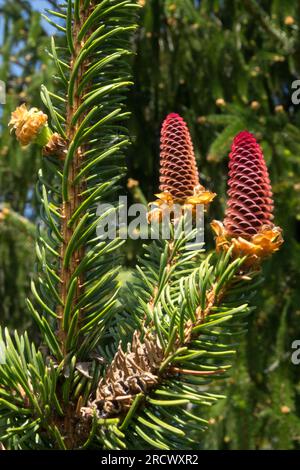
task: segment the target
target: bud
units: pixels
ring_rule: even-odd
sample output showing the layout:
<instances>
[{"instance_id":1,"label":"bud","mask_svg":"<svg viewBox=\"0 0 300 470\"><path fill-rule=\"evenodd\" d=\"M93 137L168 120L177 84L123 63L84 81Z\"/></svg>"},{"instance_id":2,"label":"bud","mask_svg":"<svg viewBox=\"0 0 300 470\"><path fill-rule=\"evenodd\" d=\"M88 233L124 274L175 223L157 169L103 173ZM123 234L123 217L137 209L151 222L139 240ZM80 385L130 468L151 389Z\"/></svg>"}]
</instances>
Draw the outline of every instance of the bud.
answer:
<instances>
[{"instance_id":1,"label":"bud","mask_svg":"<svg viewBox=\"0 0 300 470\"><path fill-rule=\"evenodd\" d=\"M10 209L7 207L2 207L4 208L0 209L0 222L4 221L9 215L10 213Z\"/></svg>"},{"instance_id":2,"label":"bud","mask_svg":"<svg viewBox=\"0 0 300 470\"><path fill-rule=\"evenodd\" d=\"M128 189L132 189L138 187L139 185L139 181L135 179L131 178L130 177L127 181L127 187Z\"/></svg>"},{"instance_id":3,"label":"bud","mask_svg":"<svg viewBox=\"0 0 300 470\"><path fill-rule=\"evenodd\" d=\"M197 119L197 123L201 124L201 125L206 123L207 121L207 120L206 116L199 116Z\"/></svg>"},{"instance_id":4,"label":"bud","mask_svg":"<svg viewBox=\"0 0 300 470\"><path fill-rule=\"evenodd\" d=\"M250 105L251 109L256 110L260 108L260 103L257 101L252 101Z\"/></svg>"},{"instance_id":5,"label":"bud","mask_svg":"<svg viewBox=\"0 0 300 470\"><path fill-rule=\"evenodd\" d=\"M217 101L215 102L218 107L224 107L226 104L225 100L223 98L219 98L215 100Z\"/></svg>"},{"instance_id":6,"label":"bud","mask_svg":"<svg viewBox=\"0 0 300 470\"><path fill-rule=\"evenodd\" d=\"M291 26L292 25L295 23L295 19L291 16L286 16L288 17L285 17L284 21L285 25Z\"/></svg>"},{"instance_id":7,"label":"bud","mask_svg":"<svg viewBox=\"0 0 300 470\"><path fill-rule=\"evenodd\" d=\"M288 414L292 411L291 410L287 405L282 405L280 409L281 413L284 414Z\"/></svg>"},{"instance_id":8,"label":"bud","mask_svg":"<svg viewBox=\"0 0 300 470\"><path fill-rule=\"evenodd\" d=\"M176 11L177 7L178 6L174 3L172 4L170 4L168 8L169 10L169 11L173 12Z\"/></svg>"},{"instance_id":9,"label":"bud","mask_svg":"<svg viewBox=\"0 0 300 470\"><path fill-rule=\"evenodd\" d=\"M56 133L53 133L50 137L47 143L43 148L43 155L47 157L48 156L54 156L58 157L63 160L65 158L67 151L67 145L66 141L62 138L60 134Z\"/></svg>"}]
</instances>

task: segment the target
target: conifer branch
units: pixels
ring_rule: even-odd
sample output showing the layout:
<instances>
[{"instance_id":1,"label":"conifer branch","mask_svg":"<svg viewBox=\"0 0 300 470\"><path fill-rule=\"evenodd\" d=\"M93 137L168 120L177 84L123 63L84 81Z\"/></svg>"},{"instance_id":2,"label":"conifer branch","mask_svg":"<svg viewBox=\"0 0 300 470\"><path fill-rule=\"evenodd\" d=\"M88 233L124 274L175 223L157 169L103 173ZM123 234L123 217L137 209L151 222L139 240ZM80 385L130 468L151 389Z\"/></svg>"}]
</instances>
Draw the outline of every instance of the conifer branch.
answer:
<instances>
[{"instance_id":1,"label":"conifer branch","mask_svg":"<svg viewBox=\"0 0 300 470\"><path fill-rule=\"evenodd\" d=\"M292 51L294 44L294 40L288 37L285 32L276 27L276 25L272 22L270 18L263 9L256 1L252 0L245 0L245 6L248 11L259 21L263 29L273 37L273 38L281 43L287 53Z\"/></svg>"},{"instance_id":2,"label":"conifer branch","mask_svg":"<svg viewBox=\"0 0 300 470\"><path fill-rule=\"evenodd\" d=\"M209 205L215 195L201 185L189 131L183 119L175 113L167 117L162 129L160 191L154 209L149 211L148 220L160 223L168 211L171 215L169 239L160 239L148 245L132 280L120 291L116 277L119 269L118 250L122 243L117 237L109 241L95 230L107 213L97 213L97 204L112 196L123 173L122 152L129 141L123 122L129 114L124 111L123 93L131 83L125 57L130 54L130 33L135 28L133 21L134 2L111 0L68 0L50 22L64 33L65 45L58 48L52 39L50 54L57 68L58 91L54 94L42 86L42 98L51 118L41 111L21 105L12 115L10 124L22 146L33 142L43 149L43 168L39 173L38 193L41 203L41 215L48 233L38 235L37 255L39 264L38 284L31 283L35 302L28 301L29 308L42 334L44 344L39 352L26 336L0 331L0 344L4 343L5 363L0 366L0 410L4 418L0 420L0 439L7 447L76 449L97 448L115 449L152 447L162 449L181 449L194 444L192 429L206 429L207 419L196 414L192 406L209 407L221 397L208 388L212 379L225 378L236 350L236 339L245 331L247 315L254 309L248 304L259 281L260 254L276 252L282 242L280 229L272 226L265 228L265 223L270 223L273 206L270 184L262 152L247 132L233 141L241 147L230 155L233 160L229 182L229 200L224 225L215 221L212 226L216 233L217 250L210 255L204 255L202 243L190 245L198 230L186 226L184 217L177 216L176 203L195 219L197 204ZM64 26L55 23L56 18L65 20ZM114 206L106 212L115 214Z\"/></svg>"},{"instance_id":3,"label":"conifer branch","mask_svg":"<svg viewBox=\"0 0 300 470\"><path fill-rule=\"evenodd\" d=\"M53 93L42 87L42 99L52 118L48 125L48 116L35 108L28 109L23 105L13 113L10 125L22 146L33 142L43 149L43 169L39 172L38 195L41 201L41 215L48 232L38 237L37 254L40 270L38 284L31 283L35 302L28 301L28 306L43 336L45 356L39 356L45 371L38 373L40 387L51 388L53 393L41 393L36 383L31 384L32 354L24 356L21 345L13 355L19 355L24 367L24 378L18 377L15 382L8 383L5 378L12 365L9 360L0 370L0 375L6 385L0 391L6 398L9 391L18 390L20 380L26 405L3 398L1 408L13 411L16 418L28 415L33 419L37 445L70 449L88 445L99 426L93 419L83 417L80 410L87 402L91 390L97 382L102 366L102 360L95 352L96 345L104 338L108 320L117 310L118 287L116 277L117 251L122 242L117 238L108 242L95 230L107 213L97 214L97 205L117 189L117 184L124 171L121 165L122 151L129 141L122 123L129 115L123 111L124 90L131 85L126 57L130 54L129 47L130 34L135 29L134 12L137 5L129 0L123 1L69 0L50 21L54 26L56 18L65 19L65 27L57 26L65 32L66 45L58 48L52 38L51 56L57 67L58 93ZM4 342L7 354L16 347L7 335ZM42 415L35 411L46 407L48 411ZM11 442L14 431L3 440ZM46 433L47 445L40 437ZM112 436L116 432L112 426Z\"/></svg>"},{"instance_id":4,"label":"conifer branch","mask_svg":"<svg viewBox=\"0 0 300 470\"><path fill-rule=\"evenodd\" d=\"M85 150L84 146L78 146L74 153L72 161L67 171L66 177L67 181L67 198L63 199L61 214L61 226L62 244L60 254L60 268L59 277L61 281L59 295L61 299L61 303L58 307L59 333L58 332L64 354L67 354L66 338L67 339L64 325L65 321L65 312L64 307L67 301L71 280L84 254L83 247L73 251L67 265L64 262L67 250L75 230L76 226L70 227L69 222L73 214L80 205L82 201L82 194L85 188L84 183L74 184L74 180L82 164ZM83 8L83 2L80 2L80 14L74 18L70 33L69 44L69 49L71 49L70 76L75 75L74 86L71 95L67 95L68 102L66 116L66 127L65 131L69 148L86 116L84 112L74 124L72 123L73 119L82 103L84 94L88 92L88 88L83 90L78 95L78 89L82 77L88 68L89 60L83 60L78 68L75 72L75 67L87 37L84 37L80 42L78 38L79 33L92 11L92 4L87 8ZM68 308L73 310L77 300L83 292L82 290L83 280L82 276L78 276L70 304ZM80 321L80 311L78 314L77 326ZM70 17L69 22L72 21Z\"/></svg>"}]
</instances>

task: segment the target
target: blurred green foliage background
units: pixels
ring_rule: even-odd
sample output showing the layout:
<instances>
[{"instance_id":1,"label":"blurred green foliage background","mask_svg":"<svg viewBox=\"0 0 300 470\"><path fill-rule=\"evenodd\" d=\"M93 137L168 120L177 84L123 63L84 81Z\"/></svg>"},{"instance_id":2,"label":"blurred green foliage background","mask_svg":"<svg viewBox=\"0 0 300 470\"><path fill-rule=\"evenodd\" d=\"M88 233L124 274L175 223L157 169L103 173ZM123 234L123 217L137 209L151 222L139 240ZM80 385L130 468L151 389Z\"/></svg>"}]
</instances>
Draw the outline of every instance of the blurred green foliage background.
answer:
<instances>
[{"instance_id":1,"label":"blurred green foliage background","mask_svg":"<svg viewBox=\"0 0 300 470\"><path fill-rule=\"evenodd\" d=\"M158 188L159 138L160 125L168 112L178 112L187 120L191 131L203 184L217 193L218 197L210 209L207 219L223 217L226 198L226 180L229 149L234 135L245 128L254 133L262 146L268 164L274 192L277 224L283 228L285 243L281 251L264 266L265 283L256 296L257 310L250 320L249 330L240 348L232 376L226 388L228 398L211 410L211 427L199 446L211 449L300 449L300 367L291 363L292 342L300 336L300 106L292 103L292 82L300 77L300 4L298 0L140 0L140 26L133 40L134 55L132 61L135 86L127 99L132 113L130 124L132 145L127 154L128 176L139 182L139 189L149 201ZM45 25L40 12L42 6L54 7L57 1L6 0L0 2L0 79L6 83L7 93L6 105L0 105L0 324L22 329L31 323L25 305L25 297L30 294L30 276L34 276L35 223L39 218L34 192L40 156L33 147L23 151L10 136L7 125L11 111L21 102L40 107L39 85L55 86L50 58L47 53L51 31ZM126 245L127 270L134 264L140 243ZM207 229L207 250L211 248L213 242ZM139 198L139 191L131 196Z\"/></svg>"}]
</instances>

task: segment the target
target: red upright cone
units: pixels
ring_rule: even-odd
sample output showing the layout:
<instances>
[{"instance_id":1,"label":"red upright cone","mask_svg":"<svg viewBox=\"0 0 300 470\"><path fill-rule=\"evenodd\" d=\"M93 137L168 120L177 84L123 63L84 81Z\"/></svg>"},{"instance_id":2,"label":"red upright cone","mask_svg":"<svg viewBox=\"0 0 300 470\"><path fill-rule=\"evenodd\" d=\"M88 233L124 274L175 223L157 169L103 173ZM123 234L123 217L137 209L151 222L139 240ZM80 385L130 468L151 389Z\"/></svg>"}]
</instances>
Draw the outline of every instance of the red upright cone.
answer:
<instances>
[{"instance_id":1,"label":"red upright cone","mask_svg":"<svg viewBox=\"0 0 300 470\"><path fill-rule=\"evenodd\" d=\"M234 235L247 237L256 234L262 226L271 224L273 217L272 213L273 209L272 191L268 172L261 148L252 134L247 131L243 131L238 134L233 141L232 150L229 156L229 179L228 183L229 189L228 194L229 198L224 223L224 225L228 232Z\"/></svg>"},{"instance_id":2,"label":"red upright cone","mask_svg":"<svg viewBox=\"0 0 300 470\"><path fill-rule=\"evenodd\" d=\"M247 263L255 265L263 258L278 250L283 241L281 235L281 229L273 225L273 196L268 172L261 148L252 134L247 131L242 131L235 137L229 157L229 163L228 200L224 224L214 220L212 226L217 236L216 240L218 249L229 249L233 244L233 254L237 256L248 256Z\"/></svg>"},{"instance_id":3,"label":"red upright cone","mask_svg":"<svg viewBox=\"0 0 300 470\"><path fill-rule=\"evenodd\" d=\"M195 189L199 184L199 176L195 158L193 145L187 125L183 119L177 114L172 113L167 116L162 126L161 135L160 186L160 191L170 193L174 200L183 200L193 195Z\"/></svg>"},{"instance_id":4,"label":"red upright cone","mask_svg":"<svg viewBox=\"0 0 300 470\"><path fill-rule=\"evenodd\" d=\"M195 158L193 145L189 131L186 123L178 114L172 113L167 116L162 126L161 137L160 184L161 193L156 195L159 199L154 203L156 207L150 211L149 218L150 221L153 217L161 219L163 214L164 209L169 210L173 208L175 203L193 208L198 204L209 204L216 195L206 190L199 182L199 176Z\"/></svg>"}]
</instances>

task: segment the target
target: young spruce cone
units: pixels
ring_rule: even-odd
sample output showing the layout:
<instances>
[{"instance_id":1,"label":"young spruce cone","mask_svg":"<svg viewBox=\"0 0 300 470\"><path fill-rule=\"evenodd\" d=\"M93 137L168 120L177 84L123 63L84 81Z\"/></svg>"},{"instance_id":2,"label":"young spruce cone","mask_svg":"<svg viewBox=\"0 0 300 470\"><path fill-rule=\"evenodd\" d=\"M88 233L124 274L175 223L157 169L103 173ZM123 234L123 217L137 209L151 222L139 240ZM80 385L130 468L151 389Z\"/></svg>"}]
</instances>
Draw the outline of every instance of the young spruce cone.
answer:
<instances>
[{"instance_id":1,"label":"young spruce cone","mask_svg":"<svg viewBox=\"0 0 300 470\"><path fill-rule=\"evenodd\" d=\"M191 137L186 123L178 114L172 113L167 116L162 126L161 133L161 137L160 184L160 189L161 193L156 195L159 199L154 203L156 208L149 213L149 220L155 217L161 219L165 210L172 208L176 204L193 208L198 204L209 204L216 195L208 191L199 183L199 176Z\"/></svg>"},{"instance_id":2,"label":"young spruce cone","mask_svg":"<svg viewBox=\"0 0 300 470\"><path fill-rule=\"evenodd\" d=\"M252 134L246 131L238 133L233 142L232 150L229 156L229 179L228 183L229 189L228 194L229 198L224 223L226 229L231 235L238 236L248 237L256 234L263 225L271 225L273 208L272 191L267 168L263 155L262 149Z\"/></svg>"},{"instance_id":3,"label":"young spruce cone","mask_svg":"<svg viewBox=\"0 0 300 470\"><path fill-rule=\"evenodd\" d=\"M172 196L174 200L184 200L189 197L194 195L194 190L199 184L199 176L195 158L193 145L187 125L183 119L177 114L172 113L167 116L162 126L161 135L160 183L160 191L167 192Z\"/></svg>"},{"instance_id":4,"label":"young spruce cone","mask_svg":"<svg viewBox=\"0 0 300 470\"><path fill-rule=\"evenodd\" d=\"M233 142L229 163L228 200L224 224L214 220L212 226L217 236L216 240L217 248L228 250L233 244L233 255L238 256L248 255L247 261L249 265L259 264L260 260L278 250L283 241L280 228L274 226L272 222L273 216L273 196L268 172L261 148L252 134L247 131L243 131L236 136Z\"/></svg>"}]
</instances>

